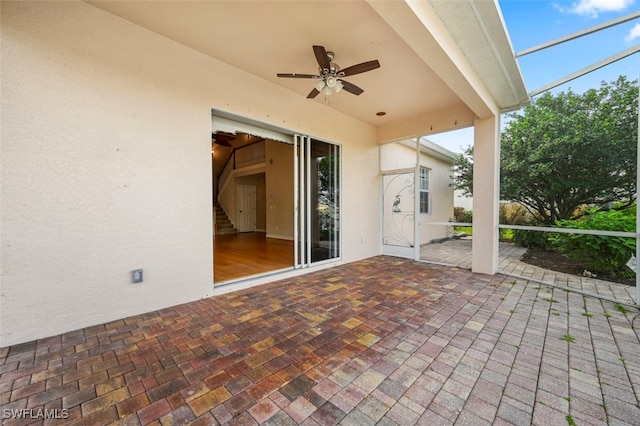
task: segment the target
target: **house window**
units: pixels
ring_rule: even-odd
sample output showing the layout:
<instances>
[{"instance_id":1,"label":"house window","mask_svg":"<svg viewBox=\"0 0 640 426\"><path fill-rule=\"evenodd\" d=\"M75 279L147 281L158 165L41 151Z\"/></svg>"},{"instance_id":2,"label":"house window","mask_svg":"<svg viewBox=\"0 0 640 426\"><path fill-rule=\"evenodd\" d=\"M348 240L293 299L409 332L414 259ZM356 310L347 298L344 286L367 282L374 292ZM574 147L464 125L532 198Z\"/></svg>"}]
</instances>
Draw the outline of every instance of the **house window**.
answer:
<instances>
[{"instance_id":1,"label":"house window","mask_svg":"<svg viewBox=\"0 0 640 426\"><path fill-rule=\"evenodd\" d=\"M429 178L430 170L424 167L420 167L420 174L419 179L420 189L419 193L420 197L420 214L430 214L430 201Z\"/></svg>"}]
</instances>

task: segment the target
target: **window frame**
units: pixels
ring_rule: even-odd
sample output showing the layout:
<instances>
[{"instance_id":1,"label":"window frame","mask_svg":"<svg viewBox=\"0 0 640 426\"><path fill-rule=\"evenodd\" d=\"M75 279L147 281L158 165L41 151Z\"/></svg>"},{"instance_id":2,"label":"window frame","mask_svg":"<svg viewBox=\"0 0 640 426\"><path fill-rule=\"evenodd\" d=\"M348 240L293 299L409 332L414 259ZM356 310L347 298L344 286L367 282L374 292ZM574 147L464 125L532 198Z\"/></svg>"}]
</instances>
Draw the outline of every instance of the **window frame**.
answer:
<instances>
[{"instance_id":1,"label":"window frame","mask_svg":"<svg viewBox=\"0 0 640 426\"><path fill-rule=\"evenodd\" d=\"M430 181L431 175L431 169L423 166L419 166L419 182L418 186L419 194L419 213L430 215L432 210L431 201ZM423 204L422 200L423 194L426 194L426 211L423 211ZM426 181L423 177L423 173L426 173ZM426 183L426 188L423 188L423 183L427 182Z\"/></svg>"}]
</instances>

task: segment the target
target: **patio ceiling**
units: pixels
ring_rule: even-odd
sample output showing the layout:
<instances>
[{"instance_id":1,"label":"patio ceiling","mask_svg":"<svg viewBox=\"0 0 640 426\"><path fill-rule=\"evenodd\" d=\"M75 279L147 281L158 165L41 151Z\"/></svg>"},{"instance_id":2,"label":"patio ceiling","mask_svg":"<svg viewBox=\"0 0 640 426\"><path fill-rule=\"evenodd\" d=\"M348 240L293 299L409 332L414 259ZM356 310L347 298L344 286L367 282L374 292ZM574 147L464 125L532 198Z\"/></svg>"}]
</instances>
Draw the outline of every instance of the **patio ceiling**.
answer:
<instances>
[{"instance_id":1,"label":"patio ceiling","mask_svg":"<svg viewBox=\"0 0 640 426\"><path fill-rule=\"evenodd\" d=\"M455 1L413 3L381 1L227 2L218 1L204 2L177 1L159 2L129 2L89 1L95 6L261 78L306 97L316 80L276 78L277 73L316 73L317 65L311 45L321 45L336 53L335 60L342 68L373 59L379 59L382 68L346 78L365 90L359 97L344 92L328 96L320 95L308 102L318 102L377 127L391 126L396 128L403 123L421 121L436 115L459 125L471 125L474 116L483 117L495 114L495 109L508 109L526 102L528 98L495 2L470 3ZM384 116L375 115L380 111L387 112Z\"/></svg>"}]
</instances>

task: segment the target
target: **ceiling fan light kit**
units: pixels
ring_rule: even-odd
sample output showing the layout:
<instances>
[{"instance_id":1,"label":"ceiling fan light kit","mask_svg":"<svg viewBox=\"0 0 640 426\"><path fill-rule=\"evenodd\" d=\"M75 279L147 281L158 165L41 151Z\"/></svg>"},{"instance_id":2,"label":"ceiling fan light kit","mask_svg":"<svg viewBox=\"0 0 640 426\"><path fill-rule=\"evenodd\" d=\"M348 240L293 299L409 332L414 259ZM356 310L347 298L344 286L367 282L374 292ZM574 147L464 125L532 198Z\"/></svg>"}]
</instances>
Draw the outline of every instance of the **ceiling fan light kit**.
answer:
<instances>
[{"instance_id":1,"label":"ceiling fan light kit","mask_svg":"<svg viewBox=\"0 0 640 426\"><path fill-rule=\"evenodd\" d=\"M330 76L325 79L317 82L315 87L318 92L322 92L324 90L324 95L330 95L333 88L336 93L340 92L344 86L342 82L333 76Z\"/></svg>"},{"instance_id":2,"label":"ceiling fan light kit","mask_svg":"<svg viewBox=\"0 0 640 426\"><path fill-rule=\"evenodd\" d=\"M336 64L332 62L335 56L333 52L324 50L326 49L322 46L313 45L314 54L319 65L318 74L278 73L277 76L281 78L297 78L320 79L306 98L315 98L318 94L323 93L327 96L331 95L333 90L337 93L343 89L346 91L355 95L359 95L365 91L354 84L341 79L344 77L366 72L380 67L379 60L374 60L351 66L343 70Z\"/></svg>"}]
</instances>

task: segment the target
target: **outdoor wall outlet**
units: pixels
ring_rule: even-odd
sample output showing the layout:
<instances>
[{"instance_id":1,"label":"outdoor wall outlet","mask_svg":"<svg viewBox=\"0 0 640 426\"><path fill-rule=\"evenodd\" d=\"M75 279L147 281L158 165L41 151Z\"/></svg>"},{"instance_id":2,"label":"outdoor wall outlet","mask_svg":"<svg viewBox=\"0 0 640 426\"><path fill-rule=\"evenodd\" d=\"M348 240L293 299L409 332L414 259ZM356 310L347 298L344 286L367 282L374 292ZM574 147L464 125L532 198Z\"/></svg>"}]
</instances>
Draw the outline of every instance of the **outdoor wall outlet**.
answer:
<instances>
[{"instance_id":1,"label":"outdoor wall outlet","mask_svg":"<svg viewBox=\"0 0 640 426\"><path fill-rule=\"evenodd\" d=\"M132 277L132 283L139 283L143 282L143 269L139 269L131 271Z\"/></svg>"}]
</instances>

